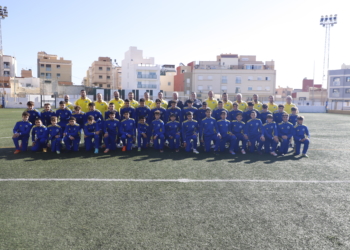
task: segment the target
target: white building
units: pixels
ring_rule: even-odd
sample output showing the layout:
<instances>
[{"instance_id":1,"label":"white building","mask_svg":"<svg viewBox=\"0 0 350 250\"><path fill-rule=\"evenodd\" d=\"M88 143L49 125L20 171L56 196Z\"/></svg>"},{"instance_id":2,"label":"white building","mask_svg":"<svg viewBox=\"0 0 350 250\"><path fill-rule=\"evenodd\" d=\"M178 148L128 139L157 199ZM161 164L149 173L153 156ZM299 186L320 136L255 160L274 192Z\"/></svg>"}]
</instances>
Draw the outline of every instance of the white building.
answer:
<instances>
[{"instance_id":1,"label":"white building","mask_svg":"<svg viewBox=\"0 0 350 250\"><path fill-rule=\"evenodd\" d=\"M3 55L2 58L3 66L1 70L3 70L3 76L6 77L15 77L17 72L17 65L16 58L12 56L7 55Z\"/></svg>"},{"instance_id":2,"label":"white building","mask_svg":"<svg viewBox=\"0 0 350 250\"><path fill-rule=\"evenodd\" d=\"M127 52L125 52L125 57L122 61L122 89L123 87L122 95L124 94L126 98L128 92L134 92L136 101L137 100L142 97L144 93L148 91L151 97L155 97L160 90L160 65L154 65L154 57L146 58L143 57L143 51L131 46Z\"/></svg>"}]
</instances>

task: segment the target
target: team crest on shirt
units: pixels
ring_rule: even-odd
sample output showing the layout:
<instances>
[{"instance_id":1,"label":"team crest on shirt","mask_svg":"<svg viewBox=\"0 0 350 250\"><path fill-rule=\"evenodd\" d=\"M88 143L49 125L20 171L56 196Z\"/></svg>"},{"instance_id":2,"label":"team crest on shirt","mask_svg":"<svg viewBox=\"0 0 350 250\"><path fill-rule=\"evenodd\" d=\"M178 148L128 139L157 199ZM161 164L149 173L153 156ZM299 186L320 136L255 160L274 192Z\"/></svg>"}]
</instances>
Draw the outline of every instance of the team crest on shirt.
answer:
<instances>
[{"instance_id":1,"label":"team crest on shirt","mask_svg":"<svg viewBox=\"0 0 350 250\"><path fill-rule=\"evenodd\" d=\"M305 131L305 129L302 129L302 131Z\"/></svg>"},{"instance_id":2,"label":"team crest on shirt","mask_svg":"<svg viewBox=\"0 0 350 250\"><path fill-rule=\"evenodd\" d=\"M25 125L25 127L28 127L28 125Z\"/></svg>"},{"instance_id":3,"label":"team crest on shirt","mask_svg":"<svg viewBox=\"0 0 350 250\"><path fill-rule=\"evenodd\" d=\"M290 127L291 126L287 126L288 130Z\"/></svg>"},{"instance_id":4,"label":"team crest on shirt","mask_svg":"<svg viewBox=\"0 0 350 250\"><path fill-rule=\"evenodd\" d=\"M194 128L194 125L192 125L192 128Z\"/></svg>"},{"instance_id":5,"label":"team crest on shirt","mask_svg":"<svg viewBox=\"0 0 350 250\"><path fill-rule=\"evenodd\" d=\"M85 101L86 104L88 101Z\"/></svg>"},{"instance_id":6,"label":"team crest on shirt","mask_svg":"<svg viewBox=\"0 0 350 250\"><path fill-rule=\"evenodd\" d=\"M213 122L210 123L213 124Z\"/></svg>"},{"instance_id":7,"label":"team crest on shirt","mask_svg":"<svg viewBox=\"0 0 350 250\"><path fill-rule=\"evenodd\" d=\"M56 129L56 133L57 132L60 130Z\"/></svg>"},{"instance_id":8,"label":"team crest on shirt","mask_svg":"<svg viewBox=\"0 0 350 250\"><path fill-rule=\"evenodd\" d=\"M239 126L239 128L242 128L242 126Z\"/></svg>"},{"instance_id":9,"label":"team crest on shirt","mask_svg":"<svg viewBox=\"0 0 350 250\"><path fill-rule=\"evenodd\" d=\"M255 124L258 125L258 123Z\"/></svg>"}]
</instances>

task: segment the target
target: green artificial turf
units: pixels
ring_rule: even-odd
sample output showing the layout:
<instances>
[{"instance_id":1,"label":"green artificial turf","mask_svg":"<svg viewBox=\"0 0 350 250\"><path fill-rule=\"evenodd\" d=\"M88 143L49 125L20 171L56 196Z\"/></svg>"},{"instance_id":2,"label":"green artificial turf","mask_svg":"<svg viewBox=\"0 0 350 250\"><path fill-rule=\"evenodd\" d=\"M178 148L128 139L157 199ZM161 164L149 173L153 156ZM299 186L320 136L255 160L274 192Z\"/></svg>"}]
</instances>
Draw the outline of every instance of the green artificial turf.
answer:
<instances>
[{"instance_id":1,"label":"green artificial turf","mask_svg":"<svg viewBox=\"0 0 350 250\"><path fill-rule=\"evenodd\" d=\"M210 183L186 182L56 182L52 181L38 182L20 182L9 181L0 183L0 249L349 249L350 183L288 183L226 182ZM15 156L11 138L14 123L19 120L22 110L0 109L0 179L17 178L71 178L132 179L180 179L257 180L350 181L349 165L350 143L350 117L345 115L325 114L305 114L305 123L309 128L311 135L309 158L293 157L292 152L284 157L273 157L269 155L235 155L224 154L217 156L200 151L199 155L183 152L177 153L167 150L162 154L151 149L142 151L101 153L97 156L90 152L85 152L83 148L77 153L36 153L26 152Z\"/></svg>"}]
</instances>

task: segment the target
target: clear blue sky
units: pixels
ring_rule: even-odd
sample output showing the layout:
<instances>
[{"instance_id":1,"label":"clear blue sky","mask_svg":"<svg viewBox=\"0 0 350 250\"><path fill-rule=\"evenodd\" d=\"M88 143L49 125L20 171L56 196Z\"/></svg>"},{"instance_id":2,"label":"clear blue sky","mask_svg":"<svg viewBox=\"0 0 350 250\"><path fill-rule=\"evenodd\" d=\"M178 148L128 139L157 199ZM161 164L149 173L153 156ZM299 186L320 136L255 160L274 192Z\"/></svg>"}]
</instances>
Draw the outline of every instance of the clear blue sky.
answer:
<instances>
[{"instance_id":1,"label":"clear blue sky","mask_svg":"<svg viewBox=\"0 0 350 250\"><path fill-rule=\"evenodd\" d=\"M38 51L42 51L72 60L73 64L73 83L80 84L89 65L100 56L109 56L120 63L129 46L136 46L144 51L144 56L155 57L156 64L174 64L178 66L180 62L187 63L196 60L216 60L216 55L223 53L233 53L249 55L257 55L257 59L263 61L275 59L277 73L277 85L300 88L303 77L313 78L313 63L316 60L315 83L321 83L325 29L319 25L320 15L338 14L338 24L331 29L331 48L330 69L339 68L342 63L350 64L350 29L349 0L316 1L298 0L255 0L247 1L225 0L179 0L175 1L143 0L118 1L112 0L88 1L68 0L52 1L35 0L31 1L17 0L5 0L0 3L8 7L9 17L2 21L3 46L5 54L16 55L19 72L21 68L33 69L36 77L36 60Z\"/></svg>"}]
</instances>

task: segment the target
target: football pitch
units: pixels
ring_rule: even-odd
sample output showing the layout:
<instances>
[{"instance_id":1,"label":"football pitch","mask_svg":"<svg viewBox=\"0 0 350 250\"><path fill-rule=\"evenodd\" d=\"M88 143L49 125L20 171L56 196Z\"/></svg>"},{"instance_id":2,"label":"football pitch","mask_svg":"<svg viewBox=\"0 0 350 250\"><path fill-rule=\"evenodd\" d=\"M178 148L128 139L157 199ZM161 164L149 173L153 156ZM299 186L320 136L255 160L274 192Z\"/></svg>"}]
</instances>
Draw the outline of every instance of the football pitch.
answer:
<instances>
[{"instance_id":1,"label":"football pitch","mask_svg":"<svg viewBox=\"0 0 350 250\"><path fill-rule=\"evenodd\" d=\"M82 149L77 153L33 153L29 151L15 155L11 137L14 124L21 119L22 109L0 109L0 249L288 249L350 249L350 116L333 114L306 114L304 123L308 126L311 136L309 158L294 157L291 150L287 156L274 157L269 155L235 155L224 154L217 156L200 151L199 155L181 151L177 153L167 150L162 154L152 149L141 151L101 153L97 155Z\"/></svg>"}]
</instances>

